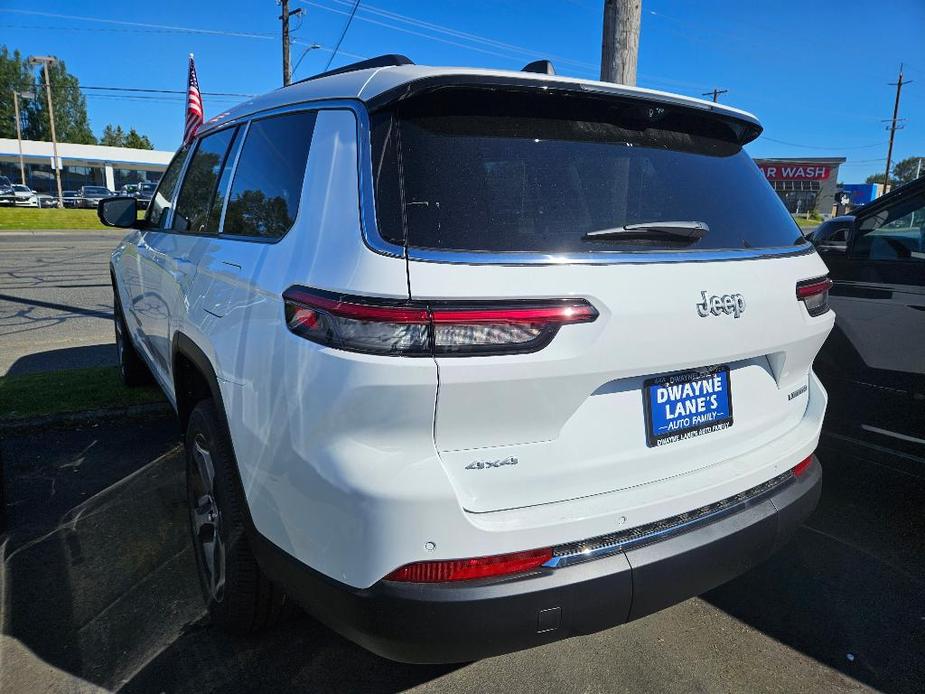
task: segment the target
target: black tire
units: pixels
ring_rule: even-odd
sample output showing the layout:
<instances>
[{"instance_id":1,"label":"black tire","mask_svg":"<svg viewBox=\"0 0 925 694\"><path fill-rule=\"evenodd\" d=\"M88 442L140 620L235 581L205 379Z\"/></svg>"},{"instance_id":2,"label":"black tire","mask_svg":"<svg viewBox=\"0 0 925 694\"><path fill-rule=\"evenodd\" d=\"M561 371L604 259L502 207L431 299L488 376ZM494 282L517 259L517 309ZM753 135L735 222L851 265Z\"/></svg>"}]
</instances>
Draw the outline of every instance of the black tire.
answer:
<instances>
[{"instance_id":1,"label":"black tire","mask_svg":"<svg viewBox=\"0 0 925 694\"><path fill-rule=\"evenodd\" d=\"M190 416L185 438L187 477L187 494L191 532L202 594L213 623L228 631L236 633L249 633L274 625L291 612L291 604L283 591L262 573L248 543L245 530L246 501L237 476L230 442L212 400L203 400L196 405Z\"/></svg>"},{"instance_id":2,"label":"black tire","mask_svg":"<svg viewBox=\"0 0 925 694\"><path fill-rule=\"evenodd\" d=\"M129 387L135 387L150 384L153 379L147 366L136 350L130 338L117 291L114 286L114 331L121 378L124 384Z\"/></svg>"}]
</instances>

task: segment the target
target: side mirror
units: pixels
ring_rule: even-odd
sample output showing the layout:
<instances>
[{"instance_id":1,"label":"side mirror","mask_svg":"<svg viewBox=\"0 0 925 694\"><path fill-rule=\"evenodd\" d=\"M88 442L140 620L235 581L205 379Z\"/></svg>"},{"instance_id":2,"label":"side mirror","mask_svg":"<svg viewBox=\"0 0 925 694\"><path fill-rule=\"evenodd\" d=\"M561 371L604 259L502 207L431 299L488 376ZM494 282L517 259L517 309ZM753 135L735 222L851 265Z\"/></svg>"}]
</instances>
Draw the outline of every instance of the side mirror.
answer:
<instances>
[{"instance_id":1,"label":"side mirror","mask_svg":"<svg viewBox=\"0 0 925 694\"><path fill-rule=\"evenodd\" d=\"M119 196L101 199L98 204L97 211L99 220L106 226L125 228L130 228L138 225L137 216L137 202L134 197L126 196Z\"/></svg>"}]
</instances>

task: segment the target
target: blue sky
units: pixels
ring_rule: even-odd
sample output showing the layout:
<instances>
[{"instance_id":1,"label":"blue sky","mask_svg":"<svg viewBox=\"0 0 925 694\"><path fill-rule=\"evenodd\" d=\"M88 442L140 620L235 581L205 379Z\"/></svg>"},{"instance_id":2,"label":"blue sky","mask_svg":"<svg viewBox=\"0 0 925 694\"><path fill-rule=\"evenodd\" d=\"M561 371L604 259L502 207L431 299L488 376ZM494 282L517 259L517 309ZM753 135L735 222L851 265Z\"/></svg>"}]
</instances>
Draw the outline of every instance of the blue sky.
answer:
<instances>
[{"instance_id":1,"label":"blue sky","mask_svg":"<svg viewBox=\"0 0 925 694\"><path fill-rule=\"evenodd\" d=\"M897 134L894 159L925 154L925 4L922 0L778 2L644 0L638 82L642 86L696 96L715 87L729 90L720 100L758 114L766 133L748 149L753 156L848 156L839 179L855 183L884 168L888 135L882 120L891 116L895 80L900 62L906 62L906 78L915 81L904 89L900 115L909 119ZM63 59L85 86L185 89L186 54L194 51L202 90L206 92L262 93L281 84L278 8L273 0L226 0L220 3L167 0L148 2L4 0L0 9L0 42L28 54L53 54ZM443 0L439 2L375 0L362 3L332 66L383 53L403 53L422 64L467 65L515 69L538 57L552 57L559 73L596 79L599 71L602 0ZM109 121L148 134L158 149L175 149L181 134L184 104L182 95L138 95L129 99L98 90L86 91L92 127L98 134ZM306 77L323 69L343 28L353 0L291 0L291 6L305 8L305 20L294 20L293 63L313 41L323 46L306 54L295 77ZM205 95L206 118L242 99Z\"/></svg>"}]
</instances>

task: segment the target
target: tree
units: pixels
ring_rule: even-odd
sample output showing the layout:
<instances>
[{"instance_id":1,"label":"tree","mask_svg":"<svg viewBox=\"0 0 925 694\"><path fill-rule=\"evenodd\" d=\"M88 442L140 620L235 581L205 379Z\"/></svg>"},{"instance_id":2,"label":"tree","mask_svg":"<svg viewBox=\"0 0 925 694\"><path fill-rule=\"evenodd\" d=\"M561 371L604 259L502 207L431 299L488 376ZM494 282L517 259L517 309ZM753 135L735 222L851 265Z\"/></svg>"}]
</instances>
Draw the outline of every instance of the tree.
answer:
<instances>
[{"instance_id":1,"label":"tree","mask_svg":"<svg viewBox=\"0 0 925 694\"><path fill-rule=\"evenodd\" d=\"M896 163L893 168L892 174L893 178L901 184L910 182L916 178L916 174L925 175L925 158L921 157L909 157Z\"/></svg>"},{"instance_id":2,"label":"tree","mask_svg":"<svg viewBox=\"0 0 925 694\"><path fill-rule=\"evenodd\" d=\"M125 147L139 149L153 150L154 146L153 145L147 136L139 134L134 128L131 128L125 137Z\"/></svg>"},{"instance_id":3,"label":"tree","mask_svg":"<svg viewBox=\"0 0 925 694\"><path fill-rule=\"evenodd\" d=\"M871 175L866 178L865 183L870 184L875 183L879 184L883 184L885 179L885 173L880 173ZM890 185L892 186L896 185L896 179L891 176Z\"/></svg>"},{"instance_id":4,"label":"tree","mask_svg":"<svg viewBox=\"0 0 925 694\"><path fill-rule=\"evenodd\" d=\"M920 176L925 175L925 157L909 157L895 163L892 168L890 179L890 185L893 187L910 182L916 178L916 173ZM877 183L882 184L885 178L883 173L867 176L866 183ZM923 160L919 168L919 160Z\"/></svg>"},{"instance_id":5,"label":"tree","mask_svg":"<svg viewBox=\"0 0 925 694\"><path fill-rule=\"evenodd\" d=\"M11 53L3 45L0 49L0 137L16 139L15 112L12 96L13 91L25 92L32 89L32 76L18 50ZM20 100L21 118L21 125L25 127L29 110L29 102L25 100Z\"/></svg>"},{"instance_id":6,"label":"tree","mask_svg":"<svg viewBox=\"0 0 925 694\"><path fill-rule=\"evenodd\" d=\"M118 147L122 147L126 146L126 136L120 125L113 128L112 124L107 124L104 129L99 141L99 145Z\"/></svg>"},{"instance_id":7,"label":"tree","mask_svg":"<svg viewBox=\"0 0 925 694\"><path fill-rule=\"evenodd\" d=\"M11 91L32 91L36 98L21 101L22 134L25 139L49 141L51 138L43 73L30 66L18 50L11 52L4 45L0 47L0 136L15 138L16 133ZM92 144L97 141L90 129L86 109L86 102L76 77L68 73L65 64L60 61L49 67L57 137L59 141Z\"/></svg>"}]
</instances>

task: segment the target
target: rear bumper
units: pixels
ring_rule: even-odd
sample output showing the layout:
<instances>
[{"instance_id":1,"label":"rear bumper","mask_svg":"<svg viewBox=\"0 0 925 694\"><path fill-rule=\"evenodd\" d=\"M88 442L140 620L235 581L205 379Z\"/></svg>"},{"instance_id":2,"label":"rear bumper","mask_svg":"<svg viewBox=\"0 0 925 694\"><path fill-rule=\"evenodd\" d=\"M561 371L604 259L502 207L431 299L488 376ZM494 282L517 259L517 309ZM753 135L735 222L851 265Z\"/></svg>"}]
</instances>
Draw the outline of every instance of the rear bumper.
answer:
<instances>
[{"instance_id":1,"label":"rear bumper","mask_svg":"<svg viewBox=\"0 0 925 694\"><path fill-rule=\"evenodd\" d=\"M399 661L419 663L464 662L549 643L567 637L599 631L644 616L718 586L763 561L784 544L815 508L821 492L821 467L815 459L807 471L737 506L734 512L681 533L598 559L560 568L544 568L524 576L451 584L405 584L382 581L367 589L353 589L317 573L259 536L252 539L255 551L264 570L314 616L348 638L382 656Z\"/></svg>"}]
</instances>

